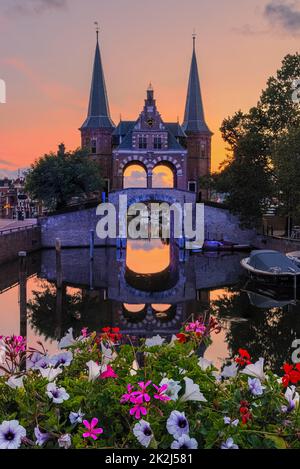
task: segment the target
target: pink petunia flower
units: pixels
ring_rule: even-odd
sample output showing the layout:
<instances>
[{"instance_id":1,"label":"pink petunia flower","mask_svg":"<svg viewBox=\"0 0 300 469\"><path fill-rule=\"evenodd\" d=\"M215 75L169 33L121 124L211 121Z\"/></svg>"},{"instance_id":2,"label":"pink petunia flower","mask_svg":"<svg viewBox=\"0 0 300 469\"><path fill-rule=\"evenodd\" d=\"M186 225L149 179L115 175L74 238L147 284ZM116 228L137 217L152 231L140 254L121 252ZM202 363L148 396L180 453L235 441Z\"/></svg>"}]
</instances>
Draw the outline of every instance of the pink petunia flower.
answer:
<instances>
[{"instance_id":1,"label":"pink petunia flower","mask_svg":"<svg viewBox=\"0 0 300 469\"><path fill-rule=\"evenodd\" d=\"M100 379L117 378L118 378L118 376L114 371L110 365L108 365L106 371L100 374Z\"/></svg>"},{"instance_id":2,"label":"pink petunia flower","mask_svg":"<svg viewBox=\"0 0 300 469\"><path fill-rule=\"evenodd\" d=\"M162 401L168 401L172 399L164 393L168 390L168 384L164 384L164 385L160 387L153 384L153 385L157 392L158 393L154 394L154 399L156 399Z\"/></svg>"},{"instance_id":3,"label":"pink petunia flower","mask_svg":"<svg viewBox=\"0 0 300 469\"><path fill-rule=\"evenodd\" d=\"M103 429L101 428L94 428L96 427L98 423L98 419L97 418L93 418L90 424L87 420L84 420L83 423L85 427L86 427L88 431L82 434L83 438L91 438L96 441L98 439L98 435L102 434L103 433Z\"/></svg>"}]
</instances>

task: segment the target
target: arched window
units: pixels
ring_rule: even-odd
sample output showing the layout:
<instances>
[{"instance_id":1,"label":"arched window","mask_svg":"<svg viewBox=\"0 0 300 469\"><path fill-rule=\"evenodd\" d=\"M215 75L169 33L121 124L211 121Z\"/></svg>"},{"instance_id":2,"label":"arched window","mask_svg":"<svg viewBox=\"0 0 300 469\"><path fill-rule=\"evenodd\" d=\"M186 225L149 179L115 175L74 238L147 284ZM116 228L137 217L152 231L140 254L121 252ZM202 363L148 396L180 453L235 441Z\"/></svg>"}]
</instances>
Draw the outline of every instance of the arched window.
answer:
<instances>
[{"instance_id":1,"label":"arched window","mask_svg":"<svg viewBox=\"0 0 300 469\"><path fill-rule=\"evenodd\" d=\"M174 172L169 165L163 163L158 165L153 169L152 182L152 188L174 188L175 186L175 179Z\"/></svg>"},{"instance_id":2,"label":"arched window","mask_svg":"<svg viewBox=\"0 0 300 469\"><path fill-rule=\"evenodd\" d=\"M147 188L147 174L146 170L142 164L136 163L132 163L125 168L123 175L123 187L124 189L133 188Z\"/></svg>"}]
</instances>

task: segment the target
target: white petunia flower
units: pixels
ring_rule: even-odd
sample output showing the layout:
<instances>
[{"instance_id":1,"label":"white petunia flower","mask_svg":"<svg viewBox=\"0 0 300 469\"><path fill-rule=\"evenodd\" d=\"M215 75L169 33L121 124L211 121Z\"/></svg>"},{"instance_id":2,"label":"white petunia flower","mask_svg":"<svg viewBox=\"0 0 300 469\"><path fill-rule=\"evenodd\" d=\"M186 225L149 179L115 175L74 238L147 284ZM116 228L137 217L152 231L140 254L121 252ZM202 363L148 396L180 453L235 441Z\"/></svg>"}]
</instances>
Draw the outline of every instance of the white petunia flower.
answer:
<instances>
[{"instance_id":1,"label":"white petunia flower","mask_svg":"<svg viewBox=\"0 0 300 469\"><path fill-rule=\"evenodd\" d=\"M136 376L139 369L139 365L137 361L138 360L134 360L131 366L130 373L129 371L130 376Z\"/></svg>"},{"instance_id":2,"label":"white petunia flower","mask_svg":"<svg viewBox=\"0 0 300 469\"><path fill-rule=\"evenodd\" d=\"M238 365L234 363L233 363L229 366L225 366L222 371L221 374L221 375L224 379L233 378L237 376L238 370Z\"/></svg>"},{"instance_id":3,"label":"white petunia flower","mask_svg":"<svg viewBox=\"0 0 300 469\"><path fill-rule=\"evenodd\" d=\"M117 357L117 353L109 347L107 347L101 342L102 360L103 364L107 365L113 362Z\"/></svg>"},{"instance_id":4,"label":"white petunia flower","mask_svg":"<svg viewBox=\"0 0 300 469\"><path fill-rule=\"evenodd\" d=\"M201 392L198 384L195 384L191 378L185 377L184 380L186 384L185 394L180 399L182 402L189 401L207 402L206 398L204 396Z\"/></svg>"},{"instance_id":5,"label":"white petunia flower","mask_svg":"<svg viewBox=\"0 0 300 469\"><path fill-rule=\"evenodd\" d=\"M159 335L158 335L151 338L146 339L145 344L146 348L150 348L156 346L162 346L165 341L166 340Z\"/></svg>"},{"instance_id":6,"label":"white petunia flower","mask_svg":"<svg viewBox=\"0 0 300 469\"><path fill-rule=\"evenodd\" d=\"M234 427L238 426L239 422L239 420L237 419L233 420L232 421L230 417L224 417L224 423L225 425L229 425Z\"/></svg>"},{"instance_id":7,"label":"white petunia flower","mask_svg":"<svg viewBox=\"0 0 300 469\"><path fill-rule=\"evenodd\" d=\"M88 368L89 372L89 377L88 379L91 383L91 381L95 381L100 375L101 371L101 366L99 365L95 362L91 360L92 361L87 362L86 364Z\"/></svg>"},{"instance_id":8,"label":"white petunia flower","mask_svg":"<svg viewBox=\"0 0 300 469\"><path fill-rule=\"evenodd\" d=\"M68 434L64 434L66 435L62 435L58 440L58 444L60 448L68 449L70 448L72 443L71 440L71 436Z\"/></svg>"},{"instance_id":9,"label":"white petunia flower","mask_svg":"<svg viewBox=\"0 0 300 469\"><path fill-rule=\"evenodd\" d=\"M73 328L70 328L65 335L58 344L60 349L63 349L68 348L76 343L76 340L74 339L73 332Z\"/></svg>"},{"instance_id":10,"label":"white petunia flower","mask_svg":"<svg viewBox=\"0 0 300 469\"><path fill-rule=\"evenodd\" d=\"M257 378L250 378L249 376L248 380L248 384L249 390L253 396L259 396L263 395L263 393L265 388L266 387L262 386L261 381Z\"/></svg>"},{"instance_id":11,"label":"white petunia flower","mask_svg":"<svg viewBox=\"0 0 300 469\"><path fill-rule=\"evenodd\" d=\"M174 441L171 445L171 449L183 449L181 450L188 449L192 450L194 449L198 449L198 444L196 440L197 439L191 438L187 435L182 435L182 436L177 439L179 440L174 440Z\"/></svg>"},{"instance_id":12,"label":"white petunia flower","mask_svg":"<svg viewBox=\"0 0 300 469\"><path fill-rule=\"evenodd\" d=\"M198 362L198 364L202 371L205 371L213 365L213 362L208 360L203 357L201 357Z\"/></svg>"},{"instance_id":13,"label":"white petunia flower","mask_svg":"<svg viewBox=\"0 0 300 469\"><path fill-rule=\"evenodd\" d=\"M251 364L246 366L244 370L241 371L242 374L245 374L251 377L258 378L261 382L265 382L266 380L266 376L264 372L264 358L260 358L255 364Z\"/></svg>"},{"instance_id":14,"label":"white petunia flower","mask_svg":"<svg viewBox=\"0 0 300 469\"><path fill-rule=\"evenodd\" d=\"M26 432L25 428L20 425L18 420L12 420L10 421L4 421L0 426L0 449L12 450L17 449L21 446L22 438L26 437Z\"/></svg>"},{"instance_id":15,"label":"white petunia flower","mask_svg":"<svg viewBox=\"0 0 300 469\"><path fill-rule=\"evenodd\" d=\"M62 373L62 369L61 368L57 368L49 367L47 368L40 368L39 371L42 377L46 379L50 382L54 381L57 377L58 375Z\"/></svg>"},{"instance_id":16,"label":"white petunia flower","mask_svg":"<svg viewBox=\"0 0 300 469\"><path fill-rule=\"evenodd\" d=\"M180 438L181 436L189 434L189 424L184 412L180 412L175 410L170 415L167 421L167 425L166 426L168 433L174 437L176 439Z\"/></svg>"},{"instance_id":17,"label":"white petunia flower","mask_svg":"<svg viewBox=\"0 0 300 469\"><path fill-rule=\"evenodd\" d=\"M72 425L78 424L82 423L83 419L84 415L85 416L84 412L83 414L80 408L78 412L70 412L69 417L69 419Z\"/></svg>"},{"instance_id":18,"label":"white petunia flower","mask_svg":"<svg viewBox=\"0 0 300 469\"><path fill-rule=\"evenodd\" d=\"M290 386L292 387L288 387L285 393L285 397L288 403L288 405L286 406L282 406L282 412L289 413L293 411L294 409L298 408L300 399L299 394L296 390L296 386Z\"/></svg>"},{"instance_id":19,"label":"white petunia flower","mask_svg":"<svg viewBox=\"0 0 300 469\"><path fill-rule=\"evenodd\" d=\"M57 387L54 383L50 383L47 385L47 389L46 393L51 400L52 398L53 403L58 404L60 404L69 399L69 395L63 387Z\"/></svg>"},{"instance_id":20,"label":"white petunia flower","mask_svg":"<svg viewBox=\"0 0 300 469\"><path fill-rule=\"evenodd\" d=\"M170 380L167 378L163 378L160 383L160 387L166 384L168 385L167 391L166 389L165 393L171 400L176 401L178 398L178 394L182 388L180 385L179 381Z\"/></svg>"},{"instance_id":21,"label":"white petunia flower","mask_svg":"<svg viewBox=\"0 0 300 469\"><path fill-rule=\"evenodd\" d=\"M232 438L228 438L227 441L222 443L221 448L222 449L236 450L239 449L238 445L235 444Z\"/></svg>"},{"instance_id":22,"label":"white petunia flower","mask_svg":"<svg viewBox=\"0 0 300 469\"><path fill-rule=\"evenodd\" d=\"M141 420L133 427L133 432L140 444L146 448L148 448L153 438L153 434L149 423L143 420Z\"/></svg>"},{"instance_id":23,"label":"white petunia flower","mask_svg":"<svg viewBox=\"0 0 300 469\"><path fill-rule=\"evenodd\" d=\"M18 378L14 376L11 376L6 383L10 388L14 389L23 388L24 386L23 382L24 378L24 376L22 376Z\"/></svg>"},{"instance_id":24,"label":"white petunia flower","mask_svg":"<svg viewBox=\"0 0 300 469\"><path fill-rule=\"evenodd\" d=\"M66 351L68 352L63 352L53 356L50 359L50 363L55 367L59 366L63 366L65 367L70 366L71 363L73 359L73 355L71 351Z\"/></svg>"}]
</instances>

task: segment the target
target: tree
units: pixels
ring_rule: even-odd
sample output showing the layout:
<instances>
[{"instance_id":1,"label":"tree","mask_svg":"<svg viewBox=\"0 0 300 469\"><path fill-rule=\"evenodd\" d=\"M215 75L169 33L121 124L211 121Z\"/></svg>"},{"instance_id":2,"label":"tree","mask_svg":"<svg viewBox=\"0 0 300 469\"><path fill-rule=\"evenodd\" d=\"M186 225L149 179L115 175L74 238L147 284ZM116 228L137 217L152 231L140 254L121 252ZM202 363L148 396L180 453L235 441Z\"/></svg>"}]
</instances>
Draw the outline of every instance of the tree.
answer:
<instances>
[{"instance_id":1,"label":"tree","mask_svg":"<svg viewBox=\"0 0 300 469\"><path fill-rule=\"evenodd\" d=\"M280 203L280 211L289 217L294 219L299 217L300 211L300 130L297 128L289 131L286 135L282 135L274 146L273 158L274 168L274 172L276 176L278 188L280 187L279 199Z\"/></svg>"},{"instance_id":2,"label":"tree","mask_svg":"<svg viewBox=\"0 0 300 469\"><path fill-rule=\"evenodd\" d=\"M293 129L298 128L300 124L300 106L292 100L292 96L294 91L293 82L300 77L300 54L288 55L283 60L281 69L277 72L276 76L269 79L266 88L262 93L257 105L245 113L239 111L231 117L224 119L220 130L225 141L228 145L229 154L226 161L221 164L221 172L215 180L215 189L227 193L228 197L227 203L233 212L239 214L243 224L253 226L257 225L268 203L273 197L277 197L281 190L280 186L282 179L277 176L274 161L274 144L283 136Z\"/></svg>"},{"instance_id":3,"label":"tree","mask_svg":"<svg viewBox=\"0 0 300 469\"><path fill-rule=\"evenodd\" d=\"M89 159L86 150L77 149L73 152L65 152L64 145L60 145L59 150L57 154L51 153L45 155L36 161L31 167L26 176L26 185L25 189L30 195L32 199L42 202L47 209L52 210L58 210L66 207L73 197L79 197L86 198L93 192L102 190L103 184L99 166L94 162Z\"/></svg>"}]
</instances>

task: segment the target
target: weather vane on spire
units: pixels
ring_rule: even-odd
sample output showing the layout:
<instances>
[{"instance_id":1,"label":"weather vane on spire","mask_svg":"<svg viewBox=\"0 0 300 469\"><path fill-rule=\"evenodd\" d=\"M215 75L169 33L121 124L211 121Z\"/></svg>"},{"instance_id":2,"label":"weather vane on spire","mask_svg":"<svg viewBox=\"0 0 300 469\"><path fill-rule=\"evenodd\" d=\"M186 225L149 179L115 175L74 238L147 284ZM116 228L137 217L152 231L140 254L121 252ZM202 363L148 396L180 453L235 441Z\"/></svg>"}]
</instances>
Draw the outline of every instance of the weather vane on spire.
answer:
<instances>
[{"instance_id":1,"label":"weather vane on spire","mask_svg":"<svg viewBox=\"0 0 300 469\"><path fill-rule=\"evenodd\" d=\"M99 33L100 29L98 21L95 21L94 24L96 28L96 31L97 39L98 41Z\"/></svg>"},{"instance_id":2,"label":"weather vane on spire","mask_svg":"<svg viewBox=\"0 0 300 469\"><path fill-rule=\"evenodd\" d=\"M195 43L197 35L196 34L195 27L193 30L193 36L192 34L193 40L193 47L195 50Z\"/></svg>"}]
</instances>

